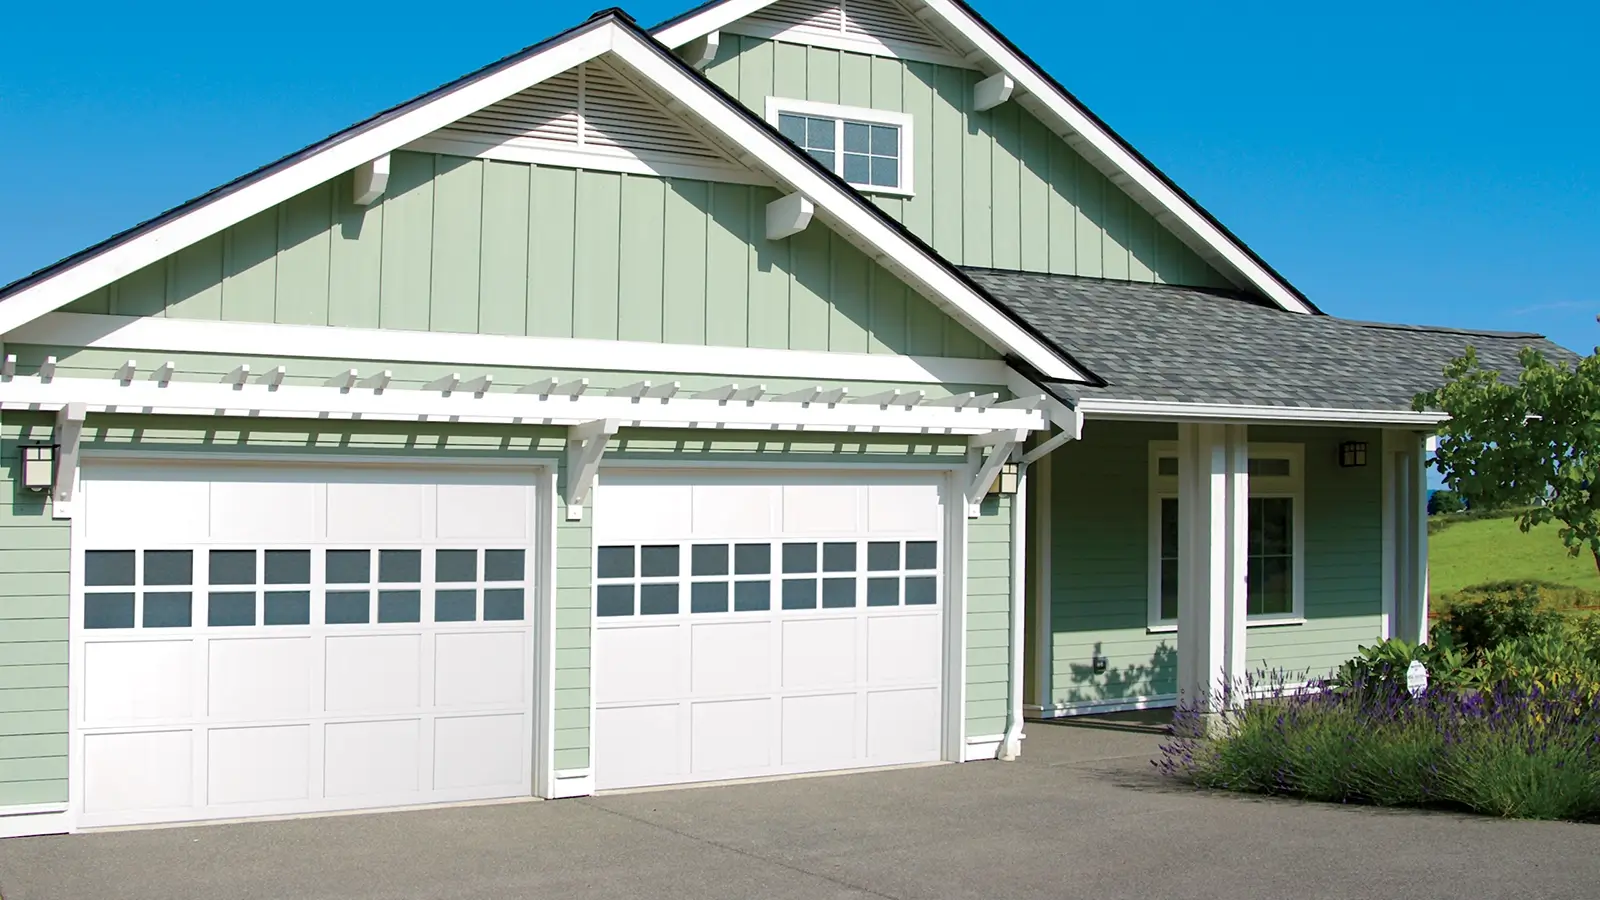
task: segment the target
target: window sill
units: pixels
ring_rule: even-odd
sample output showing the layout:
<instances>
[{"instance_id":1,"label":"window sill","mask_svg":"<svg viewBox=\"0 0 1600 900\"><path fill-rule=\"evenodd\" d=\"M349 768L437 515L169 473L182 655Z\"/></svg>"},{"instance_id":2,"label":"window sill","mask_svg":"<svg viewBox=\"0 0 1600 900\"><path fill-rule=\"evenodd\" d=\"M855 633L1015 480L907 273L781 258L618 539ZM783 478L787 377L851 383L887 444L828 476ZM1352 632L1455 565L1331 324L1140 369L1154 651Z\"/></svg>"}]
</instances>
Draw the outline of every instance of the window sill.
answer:
<instances>
[{"instance_id":1,"label":"window sill","mask_svg":"<svg viewBox=\"0 0 1600 900\"><path fill-rule=\"evenodd\" d=\"M915 197L914 191L903 188L857 184L847 182L851 187L864 194L873 195L881 195L893 197L906 198Z\"/></svg>"},{"instance_id":2,"label":"window sill","mask_svg":"<svg viewBox=\"0 0 1600 900\"><path fill-rule=\"evenodd\" d=\"M1260 618L1247 620L1246 626L1251 629L1256 628L1280 626L1301 626L1306 624L1307 620L1302 617L1283 617L1281 618ZM1156 634L1175 633L1179 630L1176 623L1156 623L1147 626L1147 634Z\"/></svg>"}]
</instances>

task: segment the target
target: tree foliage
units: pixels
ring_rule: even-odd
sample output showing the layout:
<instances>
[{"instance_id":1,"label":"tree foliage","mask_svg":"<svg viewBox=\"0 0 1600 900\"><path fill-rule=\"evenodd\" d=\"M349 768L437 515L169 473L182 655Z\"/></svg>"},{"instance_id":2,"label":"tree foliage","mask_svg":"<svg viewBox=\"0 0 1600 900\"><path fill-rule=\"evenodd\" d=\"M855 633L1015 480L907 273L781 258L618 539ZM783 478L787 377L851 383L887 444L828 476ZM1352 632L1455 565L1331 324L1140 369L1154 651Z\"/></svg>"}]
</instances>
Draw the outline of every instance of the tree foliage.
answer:
<instances>
[{"instance_id":1,"label":"tree foliage","mask_svg":"<svg viewBox=\"0 0 1600 900\"><path fill-rule=\"evenodd\" d=\"M1561 522L1560 537L1573 557L1587 548L1600 569L1600 404L1600 356L1590 355L1573 366L1552 363L1532 348L1521 351L1522 372L1513 383L1481 365L1471 346L1463 357L1454 360L1444 369L1445 385L1415 398L1414 409L1440 409L1451 417L1439 428L1439 446L1433 461L1448 487L1473 508L1527 507L1516 516L1522 531L1550 521Z\"/></svg>"},{"instance_id":2,"label":"tree foliage","mask_svg":"<svg viewBox=\"0 0 1600 900\"><path fill-rule=\"evenodd\" d=\"M1464 499L1458 494L1450 490L1437 490L1430 494L1427 504L1427 511L1430 516L1462 512L1467 508Z\"/></svg>"}]
</instances>

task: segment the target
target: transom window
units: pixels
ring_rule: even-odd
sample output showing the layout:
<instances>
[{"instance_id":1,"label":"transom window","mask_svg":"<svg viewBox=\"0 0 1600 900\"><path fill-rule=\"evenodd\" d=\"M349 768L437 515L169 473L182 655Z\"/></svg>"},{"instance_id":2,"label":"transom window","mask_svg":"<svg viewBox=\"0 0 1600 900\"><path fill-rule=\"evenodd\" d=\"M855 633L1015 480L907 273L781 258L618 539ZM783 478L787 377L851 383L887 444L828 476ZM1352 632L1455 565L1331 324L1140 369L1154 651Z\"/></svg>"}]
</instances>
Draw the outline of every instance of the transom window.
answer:
<instances>
[{"instance_id":1,"label":"transom window","mask_svg":"<svg viewBox=\"0 0 1600 900\"><path fill-rule=\"evenodd\" d=\"M786 136L820 163L851 184L868 191L907 194L911 193L911 119L903 114L869 109L769 98L768 119Z\"/></svg>"},{"instance_id":2,"label":"transom window","mask_svg":"<svg viewBox=\"0 0 1600 900\"><path fill-rule=\"evenodd\" d=\"M1302 580L1304 550L1302 514L1303 496L1303 446L1296 444L1250 444L1247 470L1249 481L1247 548L1247 616L1260 623L1299 618L1303 613ZM1151 515L1149 596L1151 625L1159 627L1174 625L1178 617L1180 508L1176 446L1173 442L1152 442L1150 476Z\"/></svg>"}]
</instances>

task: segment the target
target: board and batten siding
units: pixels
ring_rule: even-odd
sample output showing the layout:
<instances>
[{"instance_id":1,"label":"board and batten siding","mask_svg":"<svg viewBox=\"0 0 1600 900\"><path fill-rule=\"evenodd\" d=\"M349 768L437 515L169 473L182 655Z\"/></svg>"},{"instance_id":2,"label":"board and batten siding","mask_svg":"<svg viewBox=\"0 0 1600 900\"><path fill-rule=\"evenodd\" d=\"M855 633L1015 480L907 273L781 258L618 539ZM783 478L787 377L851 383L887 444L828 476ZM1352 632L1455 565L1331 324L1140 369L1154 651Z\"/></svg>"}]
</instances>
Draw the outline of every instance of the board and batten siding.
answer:
<instances>
[{"instance_id":1,"label":"board and batten siding","mask_svg":"<svg viewBox=\"0 0 1600 900\"><path fill-rule=\"evenodd\" d=\"M1227 286L1227 281L1040 121L1012 101L986 111L973 110L973 88L984 75L974 70L774 41L724 32L716 59L706 68L707 77L763 117L769 96L907 113L913 117L913 197L870 195L877 204L949 260L959 265L1165 283Z\"/></svg>"},{"instance_id":2,"label":"board and batten siding","mask_svg":"<svg viewBox=\"0 0 1600 900\"><path fill-rule=\"evenodd\" d=\"M68 802L68 648L70 521L53 519L45 495L28 491L20 485L20 443L49 440L53 424L52 415L8 412L0 420L0 475L7 498L0 516L0 807Z\"/></svg>"},{"instance_id":3,"label":"board and batten siding","mask_svg":"<svg viewBox=\"0 0 1600 900\"><path fill-rule=\"evenodd\" d=\"M1082 708L1138 701L1170 702L1177 692L1176 633L1148 631L1149 497L1148 442L1176 440L1176 427L1170 424L1090 422L1082 441L1066 444L1052 459L1051 608L1052 694L1045 706ZM1246 650L1247 672L1276 673L1292 682L1325 675L1381 636L1381 465L1347 469L1337 466L1337 445L1344 440L1380 441L1377 431L1355 429L1252 427L1250 441L1301 443L1305 449L1304 624L1249 627ZM1095 674L1092 659L1097 653L1107 658L1106 672Z\"/></svg>"},{"instance_id":4,"label":"board and batten siding","mask_svg":"<svg viewBox=\"0 0 1600 900\"><path fill-rule=\"evenodd\" d=\"M355 207L346 173L74 302L69 311L231 321L638 341L677 344L983 358L998 356L979 339L819 221L788 240L767 241L764 207L779 196L775 188L555 167L413 152L396 152L386 194L372 208Z\"/></svg>"}]
</instances>

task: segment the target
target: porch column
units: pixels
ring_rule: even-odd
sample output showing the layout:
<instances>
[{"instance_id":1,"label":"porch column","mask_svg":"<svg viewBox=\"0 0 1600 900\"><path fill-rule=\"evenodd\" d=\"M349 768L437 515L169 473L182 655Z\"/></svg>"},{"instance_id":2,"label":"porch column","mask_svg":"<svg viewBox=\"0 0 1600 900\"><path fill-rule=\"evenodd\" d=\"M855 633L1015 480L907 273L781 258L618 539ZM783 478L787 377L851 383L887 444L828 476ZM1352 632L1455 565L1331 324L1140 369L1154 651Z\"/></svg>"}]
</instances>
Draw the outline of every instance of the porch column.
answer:
<instances>
[{"instance_id":1,"label":"porch column","mask_svg":"<svg viewBox=\"0 0 1600 900\"><path fill-rule=\"evenodd\" d=\"M1242 699L1224 694L1224 687L1238 685L1244 677L1247 608L1248 458L1247 427L1242 425L1180 424L1179 431L1179 608L1177 641L1179 702L1213 713Z\"/></svg>"},{"instance_id":2,"label":"porch column","mask_svg":"<svg viewBox=\"0 0 1600 900\"><path fill-rule=\"evenodd\" d=\"M1421 433L1386 429L1383 436L1384 534L1384 599L1388 622L1386 635L1419 644L1427 639L1428 578L1427 487L1426 463L1428 436Z\"/></svg>"}]
</instances>

